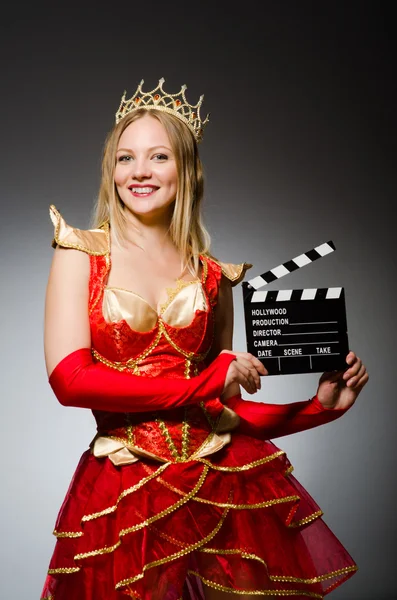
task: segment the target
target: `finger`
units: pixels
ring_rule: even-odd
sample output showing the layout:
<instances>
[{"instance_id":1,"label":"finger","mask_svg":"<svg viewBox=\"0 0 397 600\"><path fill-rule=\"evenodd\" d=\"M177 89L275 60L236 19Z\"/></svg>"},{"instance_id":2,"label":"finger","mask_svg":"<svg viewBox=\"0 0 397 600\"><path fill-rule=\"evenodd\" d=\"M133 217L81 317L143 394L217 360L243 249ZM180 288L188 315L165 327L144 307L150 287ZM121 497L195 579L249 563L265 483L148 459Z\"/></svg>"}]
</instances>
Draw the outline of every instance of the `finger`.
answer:
<instances>
[{"instance_id":1,"label":"finger","mask_svg":"<svg viewBox=\"0 0 397 600\"><path fill-rule=\"evenodd\" d=\"M247 377L241 376L239 380L239 384L246 392L250 394L254 394L257 390L257 389L254 383Z\"/></svg>"},{"instance_id":2,"label":"finger","mask_svg":"<svg viewBox=\"0 0 397 600\"><path fill-rule=\"evenodd\" d=\"M369 380L369 376L367 371L359 381L356 387L355 388L355 392L356 390L359 394L361 390L368 381Z\"/></svg>"},{"instance_id":3,"label":"finger","mask_svg":"<svg viewBox=\"0 0 397 600\"><path fill-rule=\"evenodd\" d=\"M356 373L346 381L346 385L349 387L354 387L359 380L364 374L366 371L365 367L363 364L358 372L359 373Z\"/></svg>"},{"instance_id":4,"label":"finger","mask_svg":"<svg viewBox=\"0 0 397 600\"><path fill-rule=\"evenodd\" d=\"M357 398L365 384L366 384L369 378L368 374L366 371L363 376L358 380L357 384L351 387L349 387L355 394L356 398Z\"/></svg>"},{"instance_id":5,"label":"finger","mask_svg":"<svg viewBox=\"0 0 397 600\"><path fill-rule=\"evenodd\" d=\"M253 359L255 360L256 358L251 353L243 352L235 352L236 355L247 360L251 361L251 363Z\"/></svg>"},{"instance_id":6,"label":"finger","mask_svg":"<svg viewBox=\"0 0 397 600\"><path fill-rule=\"evenodd\" d=\"M249 368L244 365L240 359L236 364L237 374L237 382L244 387L245 390L251 394L257 391L257 386L254 380L252 373Z\"/></svg>"},{"instance_id":7,"label":"finger","mask_svg":"<svg viewBox=\"0 0 397 600\"><path fill-rule=\"evenodd\" d=\"M259 374L264 376L268 374L268 372L267 370L261 361L255 357L253 357L252 363L254 367L255 367Z\"/></svg>"},{"instance_id":8,"label":"finger","mask_svg":"<svg viewBox=\"0 0 397 600\"><path fill-rule=\"evenodd\" d=\"M357 375L348 380L346 384L348 388L354 389L356 390L361 383L366 374L367 374L366 369L364 365L362 365L362 367Z\"/></svg>"},{"instance_id":9,"label":"finger","mask_svg":"<svg viewBox=\"0 0 397 600\"><path fill-rule=\"evenodd\" d=\"M250 381L255 388L255 390L257 390L261 388L261 382L260 377L256 370L252 367L248 367L248 377Z\"/></svg>"},{"instance_id":10,"label":"finger","mask_svg":"<svg viewBox=\"0 0 397 600\"><path fill-rule=\"evenodd\" d=\"M248 353L247 360L249 360L253 366L258 372L261 375L269 375L265 366L257 357L252 354Z\"/></svg>"},{"instance_id":11,"label":"finger","mask_svg":"<svg viewBox=\"0 0 397 600\"><path fill-rule=\"evenodd\" d=\"M350 351L347 356L346 358L346 362L348 365L352 365L357 357L355 353L352 351Z\"/></svg>"},{"instance_id":12,"label":"finger","mask_svg":"<svg viewBox=\"0 0 397 600\"><path fill-rule=\"evenodd\" d=\"M240 364L249 371L252 377L253 378L258 389L260 389L261 385L261 382L260 377L258 372L251 362L245 358L238 357L237 362L239 364Z\"/></svg>"},{"instance_id":13,"label":"finger","mask_svg":"<svg viewBox=\"0 0 397 600\"><path fill-rule=\"evenodd\" d=\"M267 370L258 358L251 354L252 353L242 352L233 352L225 350L222 351L222 352L235 354L234 355L239 359L240 358L244 360L249 361L256 369L259 373L263 375L267 375L268 374Z\"/></svg>"},{"instance_id":14,"label":"finger","mask_svg":"<svg viewBox=\"0 0 397 600\"><path fill-rule=\"evenodd\" d=\"M362 361L358 358L356 358L356 360L352 366L344 372L343 379L346 381L350 379L358 374L363 365Z\"/></svg>"}]
</instances>

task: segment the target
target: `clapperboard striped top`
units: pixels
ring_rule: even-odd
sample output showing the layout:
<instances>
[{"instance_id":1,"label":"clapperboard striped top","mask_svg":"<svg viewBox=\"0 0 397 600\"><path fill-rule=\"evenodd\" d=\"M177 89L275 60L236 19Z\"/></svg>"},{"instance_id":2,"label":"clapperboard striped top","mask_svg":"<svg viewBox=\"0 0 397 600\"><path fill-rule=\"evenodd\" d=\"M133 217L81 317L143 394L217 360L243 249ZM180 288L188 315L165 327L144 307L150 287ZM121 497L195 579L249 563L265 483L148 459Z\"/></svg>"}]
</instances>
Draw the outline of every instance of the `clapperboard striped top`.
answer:
<instances>
[{"instance_id":1,"label":"clapperboard striped top","mask_svg":"<svg viewBox=\"0 0 397 600\"><path fill-rule=\"evenodd\" d=\"M257 290L266 285L312 262L334 251L335 250L335 246L331 240L318 246L262 274L252 279L247 282L247 288L251 287ZM292 290L283 290L284 293L292 292ZM301 290L301 292L309 290Z\"/></svg>"},{"instance_id":2,"label":"clapperboard striped top","mask_svg":"<svg viewBox=\"0 0 397 600\"><path fill-rule=\"evenodd\" d=\"M303 300L315 300L338 299L342 293L342 287L332 287L328 288L320 288L300 289L290 290L268 291L269 290L261 291L255 291L252 295L251 302L275 302Z\"/></svg>"}]
</instances>

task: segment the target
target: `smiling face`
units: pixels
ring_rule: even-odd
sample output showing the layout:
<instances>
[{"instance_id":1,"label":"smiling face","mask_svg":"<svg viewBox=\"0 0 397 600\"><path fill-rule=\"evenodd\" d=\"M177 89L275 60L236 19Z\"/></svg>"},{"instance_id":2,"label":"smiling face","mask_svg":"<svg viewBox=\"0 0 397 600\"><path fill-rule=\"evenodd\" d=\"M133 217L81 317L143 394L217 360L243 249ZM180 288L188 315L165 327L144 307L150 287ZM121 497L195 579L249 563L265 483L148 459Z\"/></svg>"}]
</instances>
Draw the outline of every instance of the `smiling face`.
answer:
<instances>
[{"instance_id":1,"label":"smiling face","mask_svg":"<svg viewBox=\"0 0 397 600\"><path fill-rule=\"evenodd\" d=\"M176 197L178 180L177 167L176 161L167 132L163 126L157 119L147 113L142 117L137 119L128 125L120 137L117 148L114 180L119 196L127 210L139 218L166 216L172 214L172 207Z\"/></svg>"}]
</instances>

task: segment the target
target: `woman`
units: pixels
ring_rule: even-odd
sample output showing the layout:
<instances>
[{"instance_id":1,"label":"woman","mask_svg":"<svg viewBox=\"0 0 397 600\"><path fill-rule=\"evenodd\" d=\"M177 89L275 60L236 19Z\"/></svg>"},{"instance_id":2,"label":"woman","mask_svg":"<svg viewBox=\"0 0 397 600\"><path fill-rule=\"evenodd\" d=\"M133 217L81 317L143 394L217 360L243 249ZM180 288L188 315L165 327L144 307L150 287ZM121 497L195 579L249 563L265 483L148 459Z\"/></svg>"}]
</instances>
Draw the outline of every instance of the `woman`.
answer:
<instances>
[{"instance_id":1,"label":"woman","mask_svg":"<svg viewBox=\"0 0 397 600\"><path fill-rule=\"evenodd\" d=\"M307 401L278 406L242 400L240 386L249 394L256 393L267 370L249 353L231 352L233 320L232 286L241 281L249 265L222 264L209 255L208 235L199 216L204 184L197 147L206 120L200 118L201 99L195 107L187 103L184 93L166 94L161 79L157 89L144 93L141 83L131 100L123 99L105 146L95 229L84 231L68 226L54 206L50 212L55 227L53 260L47 289L45 323L45 355L49 381L61 404L92 409L99 432L82 457L60 511L54 533L58 538L42 596L47 600L114 600L126 596L142 600L176 600L180 598L215 600L239 598L285 596L321 598L357 571L354 561L321 519L322 511L292 474L288 456L268 439L327 423L343 415L353 404L368 378L364 364L350 351L345 372L322 375L316 395Z\"/></svg>"}]
</instances>

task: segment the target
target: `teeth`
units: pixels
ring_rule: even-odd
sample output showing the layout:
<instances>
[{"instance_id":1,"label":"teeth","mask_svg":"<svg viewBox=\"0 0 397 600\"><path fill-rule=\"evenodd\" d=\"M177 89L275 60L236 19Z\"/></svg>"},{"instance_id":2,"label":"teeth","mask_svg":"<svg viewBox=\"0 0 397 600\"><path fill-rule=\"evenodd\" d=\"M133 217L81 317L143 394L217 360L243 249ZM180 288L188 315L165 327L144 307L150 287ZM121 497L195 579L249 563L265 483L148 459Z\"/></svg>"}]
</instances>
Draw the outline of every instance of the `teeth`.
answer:
<instances>
[{"instance_id":1,"label":"teeth","mask_svg":"<svg viewBox=\"0 0 397 600\"><path fill-rule=\"evenodd\" d=\"M143 194L150 193L156 188L150 187L132 187L131 189L133 193Z\"/></svg>"}]
</instances>

